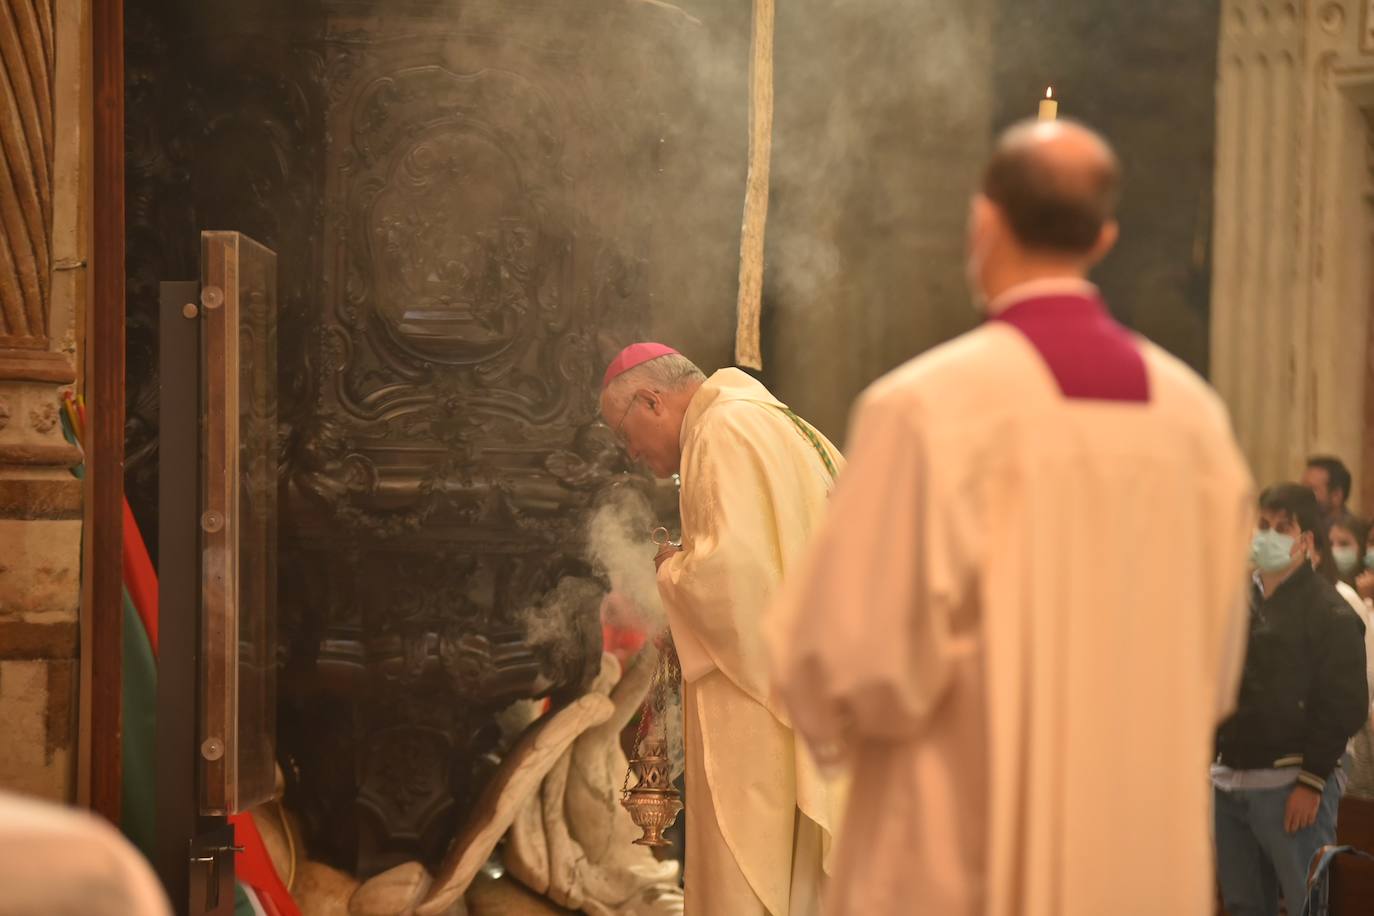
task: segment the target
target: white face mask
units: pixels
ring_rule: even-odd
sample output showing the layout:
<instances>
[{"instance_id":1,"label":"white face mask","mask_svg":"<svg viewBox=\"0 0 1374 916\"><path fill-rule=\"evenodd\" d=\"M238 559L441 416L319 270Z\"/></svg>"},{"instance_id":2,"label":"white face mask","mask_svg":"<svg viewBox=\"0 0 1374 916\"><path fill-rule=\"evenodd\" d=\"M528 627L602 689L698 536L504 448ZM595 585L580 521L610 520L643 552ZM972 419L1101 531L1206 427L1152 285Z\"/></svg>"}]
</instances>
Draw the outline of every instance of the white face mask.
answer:
<instances>
[{"instance_id":1,"label":"white face mask","mask_svg":"<svg viewBox=\"0 0 1374 916\"><path fill-rule=\"evenodd\" d=\"M1252 541L1252 561L1257 568L1266 573L1277 573L1288 569L1294 562L1293 550L1295 538L1270 530L1256 532Z\"/></svg>"},{"instance_id":2,"label":"white face mask","mask_svg":"<svg viewBox=\"0 0 1374 916\"><path fill-rule=\"evenodd\" d=\"M1332 546L1332 552L1333 558L1338 571L1341 576L1348 576L1356 570L1362 558L1359 553L1358 549L1352 546Z\"/></svg>"}]
</instances>

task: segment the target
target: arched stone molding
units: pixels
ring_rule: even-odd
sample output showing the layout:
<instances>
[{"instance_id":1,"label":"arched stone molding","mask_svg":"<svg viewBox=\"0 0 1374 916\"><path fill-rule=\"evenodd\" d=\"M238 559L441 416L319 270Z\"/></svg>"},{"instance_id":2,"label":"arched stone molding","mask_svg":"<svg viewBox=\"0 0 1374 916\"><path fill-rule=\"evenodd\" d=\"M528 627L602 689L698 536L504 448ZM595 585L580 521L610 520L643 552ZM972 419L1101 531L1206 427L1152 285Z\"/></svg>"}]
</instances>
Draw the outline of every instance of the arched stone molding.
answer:
<instances>
[{"instance_id":1,"label":"arched stone molding","mask_svg":"<svg viewBox=\"0 0 1374 916\"><path fill-rule=\"evenodd\" d=\"M1220 40L1211 360L1213 382L1230 406L1239 438L1260 484L1297 476L1308 453L1329 452L1341 455L1357 471L1356 489L1374 468L1365 458L1364 421L1371 294L1370 126L1365 113L1374 110L1374 0L1225 0Z\"/></svg>"}]
</instances>

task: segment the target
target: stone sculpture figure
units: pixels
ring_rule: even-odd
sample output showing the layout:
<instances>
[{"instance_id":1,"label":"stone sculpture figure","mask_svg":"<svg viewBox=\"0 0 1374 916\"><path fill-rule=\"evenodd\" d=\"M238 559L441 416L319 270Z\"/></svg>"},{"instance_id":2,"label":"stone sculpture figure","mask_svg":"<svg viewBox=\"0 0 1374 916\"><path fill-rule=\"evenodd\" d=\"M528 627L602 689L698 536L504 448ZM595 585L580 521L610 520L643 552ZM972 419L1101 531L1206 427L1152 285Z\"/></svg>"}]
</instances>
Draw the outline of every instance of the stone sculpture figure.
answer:
<instances>
[{"instance_id":1,"label":"stone sculpture figure","mask_svg":"<svg viewBox=\"0 0 1374 916\"><path fill-rule=\"evenodd\" d=\"M289 842L282 829L292 821L265 809L254 814L274 862L307 916L452 916L466 912L482 916L482 904L466 898L504 836L502 858L510 876L554 905L594 916L680 916L684 908L676 861L657 861L648 849L632 844L639 832L619 803L618 792L628 764L619 738L645 697L656 660L652 647L633 660L622 678L620 662L604 654L600 673L587 694L559 710L540 717L537 703L522 702L510 708L503 724L515 740L466 827L456 837L442 868L433 878L420 862L407 862L363 882L314 861L292 867L289 849L299 847L299 836Z\"/></svg>"},{"instance_id":2,"label":"stone sculpture figure","mask_svg":"<svg viewBox=\"0 0 1374 916\"><path fill-rule=\"evenodd\" d=\"M619 662L611 655L604 655L601 675L593 685L592 693L607 692L615 707L610 719L582 734L545 779L538 796L529 800L516 819L508 836L504 862L512 874L528 886L564 906L595 916L672 916L683 913L683 897L677 881L678 863L657 861L647 848L632 844L640 832L619 803L618 792L628 765L619 737L644 699L657 658L651 647L638 655L621 678Z\"/></svg>"}]
</instances>

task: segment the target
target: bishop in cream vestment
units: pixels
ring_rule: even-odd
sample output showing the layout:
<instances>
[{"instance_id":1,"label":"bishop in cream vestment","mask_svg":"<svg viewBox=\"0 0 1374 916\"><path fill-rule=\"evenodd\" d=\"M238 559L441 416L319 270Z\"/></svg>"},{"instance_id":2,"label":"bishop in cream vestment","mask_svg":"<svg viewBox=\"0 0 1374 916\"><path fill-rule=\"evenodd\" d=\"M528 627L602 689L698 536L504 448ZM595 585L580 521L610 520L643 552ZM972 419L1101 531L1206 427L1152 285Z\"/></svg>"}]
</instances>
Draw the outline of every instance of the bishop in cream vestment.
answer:
<instances>
[{"instance_id":1,"label":"bishop in cream vestment","mask_svg":"<svg viewBox=\"0 0 1374 916\"><path fill-rule=\"evenodd\" d=\"M685 895L688 916L795 916L820 912L824 866L838 810L837 789L823 780L780 706L771 698L761 618L825 512L828 492L843 459L833 445L744 372L726 368L701 383L683 404L677 443L680 453L682 549L659 568L658 583L683 672L686 757L686 806ZM639 439L659 416L658 385L651 379L635 382L648 405L624 407L630 451L662 475L671 470L672 455L640 454Z\"/></svg>"},{"instance_id":2,"label":"bishop in cream vestment","mask_svg":"<svg viewBox=\"0 0 1374 916\"><path fill-rule=\"evenodd\" d=\"M831 793L803 746L795 740L788 718L771 698L761 629L762 615L826 508L831 477L814 443L763 386L737 369L718 371L697 393L684 420L681 505L684 550L660 568L659 586L683 670L687 745L687 903L689 914L732 916L819 913L822 861L832 828ZM840 453L814 430L807 430L838 468ZM742 900L741 877L756 901Z\"/></svg>"}]
</instances>

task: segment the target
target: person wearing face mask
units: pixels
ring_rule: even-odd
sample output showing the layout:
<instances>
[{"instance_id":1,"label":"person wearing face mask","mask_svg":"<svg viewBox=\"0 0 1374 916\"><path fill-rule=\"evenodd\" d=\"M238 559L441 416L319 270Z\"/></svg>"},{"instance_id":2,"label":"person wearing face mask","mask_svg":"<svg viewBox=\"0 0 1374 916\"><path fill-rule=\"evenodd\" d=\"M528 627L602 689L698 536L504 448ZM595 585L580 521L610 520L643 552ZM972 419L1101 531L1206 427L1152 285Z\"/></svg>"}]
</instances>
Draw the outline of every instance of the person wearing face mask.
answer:
<instances>
[{"instance_id":1,"label":"person wearing face mask","mask_svg":"<svg viewBox=\"0 0 1374 916\"><path fill-rule=\"evenodd\" d=\"M1202 916L1214 899L1209 786L1200 777L1212 756L1212 731L1233 701L1243 648L1245 551L1253 524L1253 485L1220 400L1190 368L1115 322L1087 272L1113 247L1120 168L1107 142L1083 125L1060 121L1016 125L999 139L970 212L968 270L985 324L909 362L868 388L854 409L845 470L809 555L768 617L775 685L796 727L826 764L850 768L852 787L826 910L835 916L1094 916L1133 913Z\"/></svg>"},{"instance_id":2,"label":"person wearing face mask","mask_svg":"<svg viewBox=\"0 0 1374 916\"><path fill-rule=\"evenodd\" d=\"M1347 599L1356 594L1356 581L1364 567L1365 547L1371 526L1363 520L1347 513L1343 518L1331 524L1327 532L1336 582L1344 584L1349 590L1340 590Z\"/></svg>"},{"instance_id":3,"label":"person wearing face mask","mask_svg":"<svg viewBox=\"0 0 1374 916\"><path fill-rule=\"evenodd\" d=\"M1371 527L1365 539L1365 550L1362 560L1362 567L1358 572L1355 579L1356 591L1368 606L1374 606L1374 527Z\"/></svg>"},{"instance_id":4,"label":"person wearing face mask","mask_svg":"<svg viewBox=\"0 0 1374 916\"><path fill-rule=\"evenodd\" d=\"M1362 566L1363 557L1357 544L1362 544L1367 533L1367 527L1352 515L1338 523L1332 525L1329 531L1319 525L1313 532L1313 550L1310 557L1311 564L1318 573L1335 587L1338 593L1357 613L1368 629L1370 608L1359 595L1354 583Z\"/></svg>"},{"instance_id":5,"label":"person wearing face mask","mask_svg":"<svg viewBox=\"0 0 1374 916\"><path fill-rule=\"evenodd\" d=\"M1213 767L1215 838L1219 880L1226 909L1233 916L1275 916L1281 893L1290 913L1298 913L1306 898L1305 883L1313 853L1335 840L1337 810L1347 777L1341 765L1349 741L1368 720L1369 704L1363 621L1332 585L1312 568L1323 517L1311 489L1289 482L1266 489L1259 500L1260 517L1252 544L1253 581L1248 645L1236 710L1216 731L1217 759Z\"/></svg>"}]
</instances>

